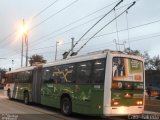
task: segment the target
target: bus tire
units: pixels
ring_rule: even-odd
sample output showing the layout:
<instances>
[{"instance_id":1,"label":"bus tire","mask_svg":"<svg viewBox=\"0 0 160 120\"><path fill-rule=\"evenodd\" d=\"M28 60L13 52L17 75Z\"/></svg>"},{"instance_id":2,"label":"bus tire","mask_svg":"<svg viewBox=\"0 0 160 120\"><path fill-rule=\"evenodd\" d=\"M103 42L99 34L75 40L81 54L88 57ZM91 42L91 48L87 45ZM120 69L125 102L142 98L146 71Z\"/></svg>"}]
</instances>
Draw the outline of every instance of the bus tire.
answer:
<instances>
[{"instance_id":1,"label":"bus tire","mask_svg":"<svg viewBox=\"0 0 160 120\"><path fill-rule=\"evenodd\" d=\"M24 104L28 105L29 103L29 94L30 93L26 92L24 94Z\"/></svg>"},{"instance_id":2,"label":"bus tire","mask_svg":"<svg viewBox=\"0 0 160 120\"><path fill-rule=\"evenodd\" d=\"M61 104L61 111L64 115L68 115L67 116L71 114L72 110L72 103L69 97L64 97L63 99L62 97Z\"/></svg>"}]
</instances>

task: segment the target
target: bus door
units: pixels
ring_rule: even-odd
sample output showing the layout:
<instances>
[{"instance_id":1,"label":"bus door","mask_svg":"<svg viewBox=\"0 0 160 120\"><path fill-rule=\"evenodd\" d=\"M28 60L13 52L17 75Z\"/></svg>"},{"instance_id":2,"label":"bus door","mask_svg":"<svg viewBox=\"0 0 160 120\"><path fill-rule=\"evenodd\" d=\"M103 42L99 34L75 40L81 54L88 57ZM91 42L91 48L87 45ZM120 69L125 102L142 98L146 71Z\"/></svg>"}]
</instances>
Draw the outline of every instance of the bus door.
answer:
<instances>
[{"instance_id":1,"label":"bus door","mask_svg":"<svg viewBox=\"0 0 160 120\"><path fill-rule=\"evenodd\" d=\"M34 69L33 72L33 77L32 92L32 102L39 103L40 103L41 99L40 100L41 96L41 91L40 93L41 89L41 83L42 79L41 78L42 72L42 68L37 68L39 69Z\"/></svg>"}]
</instances>

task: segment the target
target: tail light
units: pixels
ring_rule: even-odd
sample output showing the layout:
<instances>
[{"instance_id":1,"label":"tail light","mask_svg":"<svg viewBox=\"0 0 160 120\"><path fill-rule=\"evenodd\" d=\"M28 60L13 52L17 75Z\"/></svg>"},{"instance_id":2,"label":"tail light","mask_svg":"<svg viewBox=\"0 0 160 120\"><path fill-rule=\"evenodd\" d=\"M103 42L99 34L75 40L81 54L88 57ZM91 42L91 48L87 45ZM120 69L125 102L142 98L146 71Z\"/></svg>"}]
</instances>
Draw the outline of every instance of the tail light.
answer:
<instances>
[{"instance_id":1,"label":"tail light","mask_svg":"<svg viewBox=\"0 0 160 120\"><path fill-rule=\"evenodd\" d=\"M122 88L122 82L112 82L112 88Z\"/></svg>"},{"instance_id":2,"label":"tail light","mask_svg":"<svg viewBox=\"0 0 160 120\"><path fill-rule=\"evenodd\" d=\"M136 104L139 105L143 105L143 101L141 100L137 101L136 100Z\"/></svg>"},{"instance_id":3,"label":"tail light","mask_svg":"<svg viewBox=\"0 0 160 120\"><path fill-rule=\"evenodd\" d=\"M119 105L119 102L116 101L112 103L115 105Z\"/></svg>"},{"instance_id":4,"label":"tail light","mask_svg":"<svg viewBox=\"0 0 160 120\"><path fill-rule=\"evenodd\" d=\"M119 104L119 102L117 101L113 101L112 104L114 106L118 106Z\"/></svg>"},{"instance_id":5,"label":"tail light","mask_svg":"<svg viewBox=\"0 0 160 120\"><path fill-rule=\"evenodd\" d=\"M133 95L130 93L126 93L125 95L124 93L124 98L132 98Z\"/></svg>"}]
</instances>

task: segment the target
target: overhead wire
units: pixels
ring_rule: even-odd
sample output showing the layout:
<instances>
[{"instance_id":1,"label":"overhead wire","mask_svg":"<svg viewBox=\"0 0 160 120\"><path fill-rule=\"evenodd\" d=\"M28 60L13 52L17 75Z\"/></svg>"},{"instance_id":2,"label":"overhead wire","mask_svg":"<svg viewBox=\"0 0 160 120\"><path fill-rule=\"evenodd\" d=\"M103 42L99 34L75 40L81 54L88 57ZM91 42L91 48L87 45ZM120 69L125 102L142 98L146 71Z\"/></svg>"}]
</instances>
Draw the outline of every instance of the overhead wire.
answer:
<instances>
[{"instance_id":1,"label":"overhead wire","mask_svg":"<svg viewBox=\"0 0 160 120\"><path fill-rule=\"evenodd\" d=\"M94 24L83 34L73 46L68 52L66 56L66 59L67 57L70 53L73 48L78 44L85 35L89 32L102 20L107 16L119 5L124 1L122 0L120 1L108 12L103 16ZM71 54L72 54L72 53L71 52Z\"/></svg>"},{"instance_id":2,"label":"overhead wire","mask_svg":"<svg viewBox=\"0 0 160 120\"><path fill-rule=\"evenodd\" d=\"M142 38L130 41L131 42L135 42L143 40L152 38L156 37L160 37L160 33L159 35L152 36L150 37ZM110 45L106 45L105 48L108 47L113 46L112 42ZM12 57L20 54L16 54L11 56L9 57ZM46 53L50 53L48 52L53 53L49 51L47 52L43 52ZM58 53L59 56L61 53ZM104 45L103 42L102 45ZM64 52L64 51L65 50L61 51ZM103 47L98 47L101 48ZM93 49L95 50L94 47ZM90 48L89 50L91 50ZM59 51L60 51L60 50L59 49ZM88 53L88 50L87 51Z\"/></svg>"},{"instance_id":3,"label":"overhead wire","mask_svg":"<svg viewBox=\"0 0 160 120\"><path fill-rule=\"evenodd\" d=\"M157 23L159 21L160 23L160 20L155 20L157 21L154 21L142 24L131 27L127 28L129 29L125 28L127 29L122 29L117 32L122 32L128 30L130 30L141 27L152 24ZM99 35L94 37L94 38L106 36L111 34L115 34L116 32L117 31L113 32L112 32ZM65 44L69 44L72 42L67 42L65 43L64 43L61 45ZM90 39L88 38L84 38L86 39L82 39L85 40ZM55 47L55 46L56 45L52 46ZM46 47L47 49L47 46ZM48 45L48 47L49 47L49 46ZM17 51L18 51L18 50L17 49ZM20 51L20 50L19 49L19 51ZM7 55L8 55L8 54L7 53Z\"/></svg>"},{"instance_id":4,"label":"overhead wire","mask_svg":"<svg viewBox=\"0 0 160 120\"><path fill-rule=\"evenodd\" d=\"M130 49L131 49L130 42L129 32L129 28L128 15L128 11L126 11L126 18L127 30L128 43Z\"/></svg>"},{"instance_id":5,"label":"overhead wire","mask_svg":"<svg viewBox=\"0 0 160 120\"><path fill-rule=\"evenodd\" d=\"M35 15L34 17L37 17L57 2L58 2L58 0L55 1L52 3L51 4L39 12L40 12ZM10 38L14 33L12 33L12 35L10 34L7 37L3 39L4 42L7 38ZM116 2L111 3L112 4ZM4 44L3 46L5 46ZM109 6L111 6L109 5ZM4 40L4 39L6 39ZM107 6L106 6L107 7ZM102 8L103 9L103 8ZM2 44L1 45L2 45Z\"/></svg>"},{"instance_id":6,"label":"overhead wire","mask_svg":"<svg viewBox=\"0 0 160 120\"><path fill-rule=\"evenodd\" d=\"M148 36L144 38L131 38L134 40L130 40L131 43L139 41L148 39L153 38L160 37L160 34L156 35L152 35L152 36L147 37L149 36L147 35L144 36ZM21 54L19 53L21 52L17 53L14 54L15 56ZM53 53L49 51L47 52L43 52L46 53ZM145 37L143 36L137 36L140 37ZM98 36L96 37L100 37L102 36ZM41 48L39 49L43 49L45 48ZM107 44L106 48L108 46ZM64 49L63 52L65 51ZM125 38L124 40L126 40ZM66 44L68 44L67 42ZM104 44L103 42L102 44ZM59 51L61 51L60 49ZM12 55L13 57L13 53ZM112 41L111 40L111 42L112 42ZM108 41L108 43L109 43L109 42ZM38 49L37 48L37 50L38 50ZM31 49L31 51L32 51L32 50Z\"/></svg>"},{"instance_id":7,"label":"overhead wire","mask_svg":"<svg viewBox=\"0 0 160 120\"><path fill-rule=\"evenodd\" d=\"M91 13L76 20L58 29L52 32L46 34L42 36L37 39L39 43L40 42L42 42L40 40L45 38L58 32L65 29L65 28L74 24L92 15L104 9L109 7L117 2L118 1L116 1L112 3L108 5L108 4L102 8L99 9ZM99 18L99 17L103 17L101 16L103 15L96 17L84 23L85 24L90 22L91 21L92 21ZM75 27L72 27L72 28L64 32L64 33L78 27L82 25L84 24L82 24L79 25ZM31 43L38 42L36 40ZM63 35L63 32L62 33Z\"/></svg>"},{"instance_id":8,"label":"overhead wire","mask_svg":"<svg viewBox=\"0 0 160 120\"><path fill-rule=\"evenodd\" d=\"M38 27L39 26L53 17L59 13L63 11L68 8L80 0L76 0L74 1L68 5L58 11L45 19L36 25L32 27L29 31L31 31Z\"/></svg>"},{"instance_id":9,"label":"overhead wire","mask_svg":"<svg viewBox=\"0 0 160 120\"><path fill-rule=\"evenodd\" d=\"M77 20L59 29L59 30L64 28L79 21L84 19L85 18L90 16L108 7L112 5L118 1L114 1L116 2L112 2L111 4L104 6L104 7L93 12ZM32 17L35 18L37 17L45 11L52 6L57 2L59 1L57 0L55 1L45 8L39 12L35 15ZM42 39L44 37L43 35ZM9 35L8 38L10 37ZM4 44L3 46L5 46Z\"/></svg>"},{"instance_id":10,"label":"overhead wire","mask_svg":"<svg viewBox=\"0 0 160 120\"><path fill-rule=\"evenodd\" d=\"M53 2L46 7L42 10L36 14L34 15L32 19L34 19L40 15L52 6L60 0L57 0ZM6 40L15 34L16 32L15 31L11 33L1 40L0 41L2 41L6 42ZM2 46L6 46L7 43L2 44L2 42L1 43L0 45ZM8 41L8 43L9 43L9 42Z\"/></svg>"},{"instance_id":11,"label":"overhead wire","mask_svg":"<svg viewBox=\"0 0 160 120\"><path fill-rule=\"evenodd\" d=\"M35 18L37 17L44 12L52 6L60 0L56 0L50 4L39 12L35 15L32 17Z\"/></svg>"},{"instance_id":12,"label":"overhead wire","mask_svg":"<svg viewBox=\"0 0 160 120\"><path fill-rule=\"evenodd\" d=\"M131 5L117 16L109 22L106 24L99 30L91 37L90 38L90 39L81 46L80 49L78 49L76 53L78 54L78 53L89 41L101 31L111 23L116 19L122 15L123 13L124 15L124 11L125 12L131 8L136 2L134 1Z\"/></svg>"},{"instance_id":13,"label":"overhead wire","mask_svg":"<svg viewBox=\"0 0 160 120\"><path fill-rule=\"evenodd\" d=\"M45 39L45 41L46 43L46 40L48 40L52 39L57 36L68 32L72 30L82 26L88 23L90 23L90 22L95 20L103 16L105 14L101 15L90 20L86 22L73 27L63 32L57 34L48 38L49 39ZM29 46L34 46L43 42L43 39L55 33L59 31L60 29L59 30L57 31L52 32L52 34L50 33L47 34L38 38L38 39L30 43L31 45ZM131 4L132 3L128 3L128 4L122 6L116 9L117 10L118 10ZM104 7L104 8L108 6L108 7L117 2L118 1L111 3L111 4ZM66 27L64 25L64 27L61 28L61 29ZM72 24L73 23L70 23L71 26ZM66 26L68 26L69 25L70 24L67 25ZM98 9L97 11L99 11ZM74 22L75 22L74 20L73 24ZM94 12L93 13L94 15Z\"/></svg>"},{"instance_id":14,"label":"overhead wire","mask_svg":"<svg viewBox=\"0 0 160 120\"><path fill-rule=\"evenodd\" d=\"M61 29L58 29L52 32L42 36L32 42L30 42L31 45L29 46L32 46L42 43L44 38L48 37L48 36L52 35L57 32L64 29L65 28L77 22L82 20L91 15L94 14L99 11L104 9L105 8L106 8L112 5L118 1L116 1L112 3L96 11L95 11L92 13L77 20L76 20L69 24L60 28ZM105 14L101 15L90 20L86 22L73 27L63 32L57 34L53 36L52 36L46 40L54 39L52 38L62 34L66 33L72 30L82 26L86 24L91 22L92 21L97 19L103 16ZM116 9L117 10L127 6L131 4L132 3L128 3L128 4L122 6Z\"/></svg>"}]
</instances>

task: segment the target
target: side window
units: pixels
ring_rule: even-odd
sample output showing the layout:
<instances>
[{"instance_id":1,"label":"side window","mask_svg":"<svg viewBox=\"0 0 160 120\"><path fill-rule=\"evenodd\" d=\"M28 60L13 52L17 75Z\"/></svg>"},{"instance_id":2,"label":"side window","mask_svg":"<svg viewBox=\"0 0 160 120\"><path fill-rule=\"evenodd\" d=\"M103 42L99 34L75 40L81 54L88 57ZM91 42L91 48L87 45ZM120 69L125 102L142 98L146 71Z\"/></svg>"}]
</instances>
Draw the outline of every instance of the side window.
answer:
<instances>
[{"instance_id":1,"label":"side window","mask_svg":"<svg viewBox=\"0 0 160 120\"><path fill-rule=\"evenodd\" d=\"M14 82L17 82L18 81L18 77L17 79L18 75L17 77L18 73L13 73L14 75Z\"/></svg>"},{"instance_id":2,"label":"side window","mask_svg":"<svg viewBox=\"0 0 160 120\"><path fill-rule=\"evenodd\" d=\"M56 66L52 67L52 69L51 76L53 80L53 83L58 84L56 83L61 83L61 78L63 77L60 77L61 72L60 71L60 67L59 66Z\"/></svg>"},{"instance_id":3,"label":"side window","mask_svg":"<svg viewBox=\"0 0 160 120\"><path fill-rule=\"evenodd\" d=\"M10 73L9 76L9 82L13 83L14 82L13 77L13 73Z\"/></svg>"},{"instance_id":4,"label":"side window","mask_svg":"<svg viewBox=\"0 0 160 120\"><path fill-rule=\"evenodd\" d=\"M74 77L73 79L74 74L75 70L74 72L75 66L75 64L67 64L63 65L57 66L52 67L51 74L51 78L53 81L53 83L74 83L75 81Z\"/></svg>"},{"instance_id":5,"label":"side window","mask_svg":"<svg viewBox=\"0 0 160 120\"><path fill-rule=\"evenodd\" d=\"M90 61L85 62L77 63L77 72L76 83L81 84L89 83L90 82L90 78L91 72L92 62Z\"/></svg>"},{"instance_id":6,"label":"side window","mask_svg":"<svg viewBox=\"0 0 160 120\"><path fill-rule=\"evenodd\" d=\"M12 81L15 82L16 74L17 73L12 73Z\"/></svg>"},{"instance_id":7,"label":"side window","mask_svg":"<svg viewBox=\"0 0 160 120\"><path fill-rule=\"evenodd\" d=\"M75 77L74 79L75 69L75 64L66 64L68 65L64 65L64 70L65 82L70 83L75 83Z\"/></svg>"},{"instance_id":8,"label":"side window","mask_svg":"<svg viewBox=\"0 0 160 120\"><path fill-rule=\"evenodd\" d=\"M24 70L23 72L20 72L21 76L21 82L24 83L26 82L25 74Z\"/></svg>"},{"instance_id":9,"label":"side window","mask_svg":"<svg viewBox=\"0 0 160 120\"><path fill-rule=\"evenodd\" d=\"M26 71L25 73L26 81L27 83L31 83L32 81L32 71Z\"/></svg>"},{"instance_id":10,"label":"side window","mask_svg":"<svg viewBox=\"0 0 160 120\"><path fill-rule=\"evenodd\" d=\"M93 70L92 79L92 83L104 83L105 73L105 59L98 59L100 60L95 60L94 63Z\"/></svg>"},{"instance_id":11,"label":"side window","mask_svg":"<svg viewBox=\"0 0 160 120\"><path fill-rule=\"evenodd\" d=\"M22 83L22 78L23 80L22 76L22 72L18 72L17 75L17 81L16 82Z\"/></svg>"},{"instance_id":12,"label":"side window","mask_svg":"<svg viewBox=\"0 0 160 120\"><path fill-rule=\"evenodd\" d=\"M26 71L25 71L23 72L22 73L23 81L21 82L26 83L28 82L27 79L26 75Z\"/></svg>"},{"instance_id":13,"label":"side window","mask_svg":"<svg viewBox=\"0 0 160 120\"><path fill-rule=\"evenodd\" d=\"M44 68L43 73L43 79L44 83L52 83L53 82L51 78L51 70L48 68Z\"/></svg>"}]
</instances>

